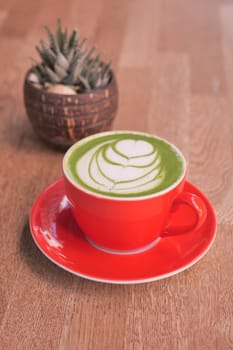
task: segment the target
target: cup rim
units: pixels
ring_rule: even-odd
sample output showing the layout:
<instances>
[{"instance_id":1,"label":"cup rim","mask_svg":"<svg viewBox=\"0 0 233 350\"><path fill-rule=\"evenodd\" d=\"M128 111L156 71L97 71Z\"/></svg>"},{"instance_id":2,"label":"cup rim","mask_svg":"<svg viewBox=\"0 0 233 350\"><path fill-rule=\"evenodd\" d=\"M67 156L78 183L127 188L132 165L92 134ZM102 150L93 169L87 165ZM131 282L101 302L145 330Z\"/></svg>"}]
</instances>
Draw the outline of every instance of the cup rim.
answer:
<instances>
[{"instance_id":1,"label":"cup rim","mask_svg":"<svg viewBox=\"0 0 233 350\"><path fill-rule=\"evenodd\" d=\"M183 154L178 147L164 138L158 136L151 133L143 132L139 131L125 130L115 130L117 131L111 130L113 131L107 131L94 134L86 137L80 140L75 143L68 149L64 155L62 163L62 168L64 177L76 188L81 191L91 196L96 198L109 200L114 201L129 201L129 202L141 200L145 200L151 198L159 197L171 191L179 185L184 179L186 175L187 171L187 163L185 158ZM130 133L144 136L153 137L159 140L163 141L172 147L178 153L182 160L184 165L184 168L182 173L178 180L163 190L155 193L145 195L130 197L124 197L110 196L103 194L93 192L89 190L74 182L72 178L68 174L65 168L65 163L70 154L77 147L81 144L86 142L91 139L92 139L106 135L117 134L121 133Z\"/></svg>"}]
</instances>

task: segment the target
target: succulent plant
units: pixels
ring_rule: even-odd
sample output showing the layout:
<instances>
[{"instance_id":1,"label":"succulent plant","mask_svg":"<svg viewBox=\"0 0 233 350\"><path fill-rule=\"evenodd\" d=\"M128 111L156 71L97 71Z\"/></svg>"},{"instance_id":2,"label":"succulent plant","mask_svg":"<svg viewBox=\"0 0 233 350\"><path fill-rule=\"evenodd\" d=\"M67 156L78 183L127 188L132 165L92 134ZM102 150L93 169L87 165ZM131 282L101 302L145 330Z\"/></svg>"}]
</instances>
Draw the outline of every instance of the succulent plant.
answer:
<instances>
[{"instance_id":1,"label":"succulent plant","mask_svg":"<svg viewBox=\"0 0 233 350\"><path fill-rule=\"evenodd\" d=\"M57 29L55 34L53 34L49 27L45 25L45 28L49 41L47 44L44 40L40 40L40 45L36 46L36 49L41 59L41 63L35 60L32 69L34 73L31 80L34 84L38 83L45 88L52 88L50 86L61 85L72 88L74 90L79 93L85 92L106 86L109 82L111 78L111 61L107 64L102 61L100 53L95 53L96 49L93 47L88 50L85 48L86 44L86 39L81 39L76 29L73 30L70 36L68 34L67 29L63 30L61 20L58 18L57 25Z\"/></svg>"}]
</instances>

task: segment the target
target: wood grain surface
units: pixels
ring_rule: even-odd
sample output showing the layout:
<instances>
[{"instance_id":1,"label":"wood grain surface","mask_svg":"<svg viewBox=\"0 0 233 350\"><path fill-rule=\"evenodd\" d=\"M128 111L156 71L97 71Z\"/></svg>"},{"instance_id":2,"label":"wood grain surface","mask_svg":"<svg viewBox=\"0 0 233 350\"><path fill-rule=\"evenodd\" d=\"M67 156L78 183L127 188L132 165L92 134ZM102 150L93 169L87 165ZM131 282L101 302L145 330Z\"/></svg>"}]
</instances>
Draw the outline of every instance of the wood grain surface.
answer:
<instances>
[{"instance_id":1,"label":"wood grain surface","mask_svg":"<svg viewBox=\"0 0 233 350\"><path fill-rule=\"evenodd\" d=\"M233 2L229 0L136 0L132 1L118 0L64 0L58 1L0 0L0 119L0 159L1 163L0 174L1 201L0 222L0 350L161 350L222 350L233 349L233 190ZM70 29L76 25L82 34L105 53L106 58L112 58L119 85L120 105L114 128L147 131L166 138L181 148L189 163L189 180L198 186L211 200L216 210L218 222L217 238L212 248L202 260L186 271L168 279L142 285L111 285L89 281L72 275L55 266L40 253L33 243L28 226L30 208L40 192L61 175L61 163L63 154L50 149L35 136L27 119L23 102L23 82L25 73L30 66L30 57L36 57L34 48L40 37L44 36L43 27L46 23L54 28L58 16Z\"/></svg>"}]
</instances>

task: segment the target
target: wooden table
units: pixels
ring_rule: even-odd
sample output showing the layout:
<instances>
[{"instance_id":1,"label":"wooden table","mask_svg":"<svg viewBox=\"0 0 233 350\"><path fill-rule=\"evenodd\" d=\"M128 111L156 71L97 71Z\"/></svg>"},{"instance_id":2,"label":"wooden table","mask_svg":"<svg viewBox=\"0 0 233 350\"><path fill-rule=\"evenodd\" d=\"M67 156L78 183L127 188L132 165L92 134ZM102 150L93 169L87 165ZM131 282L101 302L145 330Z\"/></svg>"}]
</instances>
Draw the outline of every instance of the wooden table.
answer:
<instances>
[{"instance_id":1,"label":"wooden table","mask_svg":"<svg viewBox=\"0 0 233 350\"><path fill-rule=\"evenodd\" d=\"M6 350L109 350L216 350L233 349L233 252L233 191L232 180L233 158L233 3L228 0L185 0L85 1L81 0L49 1L0 1L0 64L1 90L0 98L1 186L0 285L0 348ZM25 72L30 65L30 57L36 57L34 46L43 34L43 24L54 26L59 15L70 28L78 26L82 34L104 51L107 58L112 58L119 84L120 106L114 129L132 129L151 132L168 139L182 149L189 162L189 180L198 186L212 201L218 216L218 229L216 241L206 256L193 267L171 278L152 283L137 285L112 285L94 282L73 276L57 267L43 256L32 241L28 225L30 208L40 192L61 175L61 163L63 154L49 148L36 138L26 117L22 95L22 87Z\"/></svg>"}]
</instances>

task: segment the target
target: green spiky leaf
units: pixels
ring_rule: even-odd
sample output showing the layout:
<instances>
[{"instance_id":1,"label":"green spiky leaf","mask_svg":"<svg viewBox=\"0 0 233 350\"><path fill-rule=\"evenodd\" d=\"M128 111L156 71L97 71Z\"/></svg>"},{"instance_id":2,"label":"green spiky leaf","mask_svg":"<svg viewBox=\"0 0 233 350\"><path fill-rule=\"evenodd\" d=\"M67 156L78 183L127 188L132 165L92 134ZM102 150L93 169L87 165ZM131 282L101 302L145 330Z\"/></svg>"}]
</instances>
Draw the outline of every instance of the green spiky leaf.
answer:
<instances>
[{"instance_id":1,"label":"green spiky leaf","mask_svg":"<svg viewBox=\"0 0 233 350\"><path fill-rule=\"evenodd\" d=\"M76 52L75 48L71 48L67 56L67 59L69 63L70 65L72 61Z\"/></svg>"},{"instance_id":2,"label":"green spiky leaf","mask_svg":"<svg viewBox=\"0 0 233 350\"><path fill-rule=\"evenodd\" d=\"M54 64L56 60L56 55L48 46L44 41L45 40L40 40L41 48L42 50L40 51L43 51L51 65L55 65Z\"/></svg>"},{"instance_id":3,"label":"green spiky leaf","mask_svg":"<svg viewBox=\"0 0 233 350\"><path fill-rule=\"evenodd\" d=\"M62 50L63 44L63 34L61 24L61 20L60 17L57 21L57 31L56 36L58 44L60 51Z\"/></svg>"},{"instance_id":4,"label":"green spiky leaf","mask_svg":"<svg viewBox=\"0 0 233 350\"><path fill-rule=\"evenodd\" d=\"M69 66L69 63L66 57L60 52L59 52L56 59L56 64L60 66L65 70L67 70Z\"/></svg>"},{"instance_id":5,"label":"green spiky leaf","mask_svg":"<svg viewBox=\"0 0 233 350\"><path fill-rule=\"evenodd\" d=\"M47 33L48 38L50 43L50 47L53 51L54 53L58 53L59 51L58 43L57 42L55 37L52 33L48 26L43 27L45 28L45 30Z\"/></svg>"},{"instance_id":6,"label":"green spiky leaf","mask_svg":"<svg viewBox=\"0 0 233 350\"><path fill-rule=\"evenodd\" d=\"M67 76L67 71L62 67L56 63L54 68L56 73L59 75L61 81L62 80Z\"/></svg>"},{"instance_id":7,"label":"green spiky leaf","mask_svg":"<svg viewBox=\"0 0 233 350\"><path fill-rule=\"evenodd\" d=\"M68 49L71 50L72 48L76 48L78 45L78 33L76 29L74 29L69 40L68 45Z\"/></svg>"},{"instance_id":8,"label":"green spiky leaf","mask_svg":"<svg viewBox=\"0 0 233 350\"><path fill-rule=\"evenodd\" d=\"M47 73L50 78L52 83L58 83L60 82L60 78L58 74L53 71L48 67L45 67Z\"/></svg>"}]
</instances>

